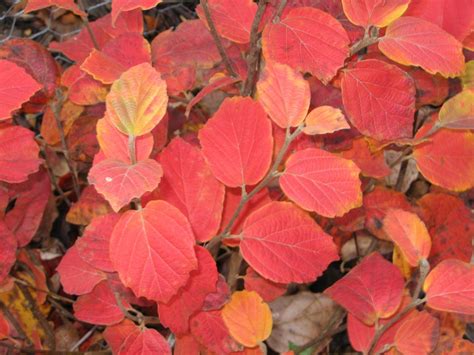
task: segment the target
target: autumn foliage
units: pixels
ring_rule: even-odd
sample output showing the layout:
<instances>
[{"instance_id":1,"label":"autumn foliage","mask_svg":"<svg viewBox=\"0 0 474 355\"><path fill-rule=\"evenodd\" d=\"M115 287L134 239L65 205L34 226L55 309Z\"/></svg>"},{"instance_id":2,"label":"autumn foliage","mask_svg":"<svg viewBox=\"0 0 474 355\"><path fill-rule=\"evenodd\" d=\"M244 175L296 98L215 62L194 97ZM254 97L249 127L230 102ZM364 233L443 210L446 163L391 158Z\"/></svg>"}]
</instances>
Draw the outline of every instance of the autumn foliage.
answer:
<instances>
[{"instance_id":1,"label":"autumn foliage","mask_svg":"<svg viewBox=\"0 0 474 355\"><path fill-rule=\"evenodd\" d=\"M72 0L27 0L25 14L58 8L84 24L80 32L63 41L53 41L46 47L28 39L11 39L0 44L0 352L46 350L110 351L116 354L292 354L360 351L365 354L453 354L474 352L467 326L474 318L474 267L472 261L474 179L474 2L470 0L201 0L192 10L195 18L183 19L177 27L144 36L144 23L152 20L147 11L170 5L159 0L112 0L110 13L89 23L87 9ZM68 66L55 61L54 52L70 59ZM66 346L62 333L72 338Z\"/></svg>"}]
</instances>

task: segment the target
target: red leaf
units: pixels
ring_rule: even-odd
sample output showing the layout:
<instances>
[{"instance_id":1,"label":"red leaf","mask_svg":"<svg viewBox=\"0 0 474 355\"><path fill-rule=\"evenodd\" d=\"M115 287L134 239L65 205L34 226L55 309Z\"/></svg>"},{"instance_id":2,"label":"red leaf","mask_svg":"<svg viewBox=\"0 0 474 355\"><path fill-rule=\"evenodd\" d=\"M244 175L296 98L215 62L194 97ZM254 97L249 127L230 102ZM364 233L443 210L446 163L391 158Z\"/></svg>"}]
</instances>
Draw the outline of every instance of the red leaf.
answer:
<instances>
[{"instance_id":1,"label":"red leaf","mask_svg":"<svg viewBox=\"0 0 474 355\"><path fill-rule=\"evenodd\" d=\"M351 22L357 25L365 27L371 26L384 27L386 26L402 15L406 10L411 0L390 0L381 2L378 0L364 0L360 1L348 0L342 0L342 4L346 15Z\"/></svg>"},{"instance_id":2,"label":"red leaf","mask_svg":"<svg viewBox=\"0 0 474 355\"><path fill-rule=\"evenodd\" d=\"M372 153L369 139L363 137L353 139L351 149L343 151L341 155L343 158L351 160L361 169L361 175L373 177L380 179L389 175L390 174L390 170L385 161L383 149Z\"/></svg>"},{"instance_id":3,"label":"red leaf","mask_svg":"<svg viewBox=\"0 0 474 355\"><path fill-rule=\"evenodd\" d=\"M208 312L201 312L192 317L190 321L191 334L208 350L217 354L227 354L233 351L240 350L240 346L231 338L222 318L220 311L212 311Z\"/></svg>"},{"instance_id":4,"label":"red leaf","mask_svg":"<svg viewBox=\"0 0 474 355\"><path fill-rule=\"evenodd\" d=\"M429 141L416 146L413 153L418 168L425 178L434 184L453 191L464 191L474 186L474 156L472 153L474 150L474 134L469 131L455 131L447 129L441 129L430 137Z\"/></svg>"},{"instance_id":5,"label":"red leaf","mask_svg":"<svg viewBox=\"0 0 474 355\"><path fill-rule=\"evenodd\" d=\"M359 178L360 169L351 161L339 157L331 153L318 149L309 148L295 153L286 161L286 166L285 170L280 178L280 186L286 195L304 209L314 211L323 216L330 217L341 216L353 208L360 206L362 202L362 193L360 188L361 184Z\"/></svg>"},{"instance_id":6,"label":"red leaf","mask_svg":"<svg viewBox=\"0 0 474 355\"><path fill-rule=\"evenodd\" d=\"M418 202L422 209L421 215L429 230L432 240L432 246L429 261L432 267L436 265L443 260L451 258L455 258L465 262L470 262L472 255L472 240L474 240L474 222L472 218L470 210L459 197L454 196L443 193L430 193L423 196Z\"/></svg>"},{"instance_id":7,"label":"red leaf","mask_svg":"<svg viewBox=\"0 0 474 355\"><path fill-rule=\"evenodd\" d=\"M325 291L330 297L367 325L373 324L377 319L388 318L396 312L400 305L402 299L404 284L404 280L400 272L396 266L387 261L379 253L373 253L365 258L345 276Z\"/></svg>"},{"instance_id":8,"label":"red leaf","mask_svg":"<svg viewBox=\"0 0 474 355\"><path fill-rule=\"evenodd\" d=\"M345 60L349 55L349 38L341 24L333 17L327 13L314 8L302 7L291 10L280 22L267 24L263 33L262 42L263 53L266 59L286 64L301 71L310 73L325 83L329 82L336 74L339 68L343 66ZM318 27L318 31L312 30Z\"/></svg>"},{"instance_id":9,"label":"red leaf","mask_svg":"<svg viewBox=\"0 0 474 355\"><path fill-rule=\"evenodd\" d=\"M164 175L160 185L160 198L174 205L188 218L197 241L202 242L210 240L217 232L220 225L222 212L225 189L221 183L217 181L208 167L200 150L180 138L175 138L162 152L159 159L164 171Z\"/></svg>"},{"instance_id":10,"label":"red leaf","mask_svg":"<svg viewBox=\"0 0 474 355\"><path fill-rule=\"evenodd\" d=\"M272 201L267 188L261 190L250 199L243 207L233 225L231 230L231 234L238 234L242 231L242 226L248 216L254 211ZM237 188L227 188L226 191L224 204L224 208L221 227L219 232L222 232L229 222L240 202L241 196L241 189Z\"/></svg>"},{"instance_id":11,"label":"red leaf","mask_svg":"<svg viewBox=\"0 0 474 355\"><path fill-rule=\"evenodd\" d=\"M427 301L427 305L434 309L449 312L460 313L470 315L474 315L474 265L454 259L449 259L441 262L429 273L424 283L423 288L426 294Z\"/></svg>"},{"instance_id":12,"label":"red leaf","mask_svg":"<svg viewBox=\"0 0 474 355\"><path fill-rule=\"evenodd\" d=\"M115 271L109 257L109 247L111 235L114 227L117 223L121 215L112 213L107 215L94 218L91 224L87 226L82 237L77 240L75 244L82 259L92 266L103 271L109 272L113 272Z\"/></svg>"},{"instance_id":13,"label":"red leaf","mask_svg":"<svg viewBox=\"0 0 474 355\"><path fill-rule=\"evenodd\" d=\"M257 10L257 5L251 0L208 0L208 5L211 16L219 35L232 41L239 43L248 43L250 40L250 33L253 20ZM201 20L208 26L202 5L199 5L196 10Z\"/></svg>"},{"instance_id":14,"label":"red leaf","mask_svg":"<svg viewBox=\"0 0 474 355\"><path fill-rule=\"evenodd\" d=\"M122 12L126 12L137 9L146 10L153 8L158 4L162 2L162 0L114 0L112 6L112 25L118 26L116 22L119 16Z\"/></svg>"},{"instance_id":15,"label":"red leaf","mask_svg":"<svg viewBox=\"0 0 474 355\"><path fill-rule=\"evenodd\" d=\"M167 30L160 33L152 42L152 54L153 64L156 69L163 74L163 78L167 80L167 85L169 93L179 93L184 90L192 89L195 81L196 71L200 69L210 69L221 60L219 53L211 35L201 20L189 20L179 24L175 31Z\"/></svg>"},{"instance_id":16,"label":"red leaf","mask_svg":"<svg viewBox=\"0 0 474 355\"><path fill-rule=\"evenodd\" d=\"M272 63L268 62L257 84L258 96L258 100L272 120L281 128L294 127L298 126L305 118L309 108L310 102L310 88L308 83L299 72L286 65L278 63Z\"/></svg>"},{"instance_id":17,"label":"red leaf","mask_svg":"<svg viewBox=\"0 0 474 355\"><path fill-rule=\"evenodd\" d=\"M124 285L131 288L138 297L142 296L158 302L168 302L189 279L190 272L197 268L197 261L194 250L194 237L189 223L184 215L175 207L164 201L151 201L142 210L131 210L124 213L114 229L110 243L110 258Z\"/></svg>"},{"instance_id":18,"label":"red leaf","mask_svg":"<svg viewBox=\"0 0 474 355\"><path fill-rule=\"evenodd\" d=\"M135 198L139 198L146 192L153 191L158 185L163 174L161 165L154 160L150 159L142 160L133 165L128 164L118 160L107 159L93 166L89 173L89 182L94 185L98 192L103 195L110 204L114 211L117 212L124 206L130 202Z\"/></svg>"},{"instance_id":19,"label":"red leaf","mask_svg":"<svg viewBox=\"0 0 474 355\"><path fill-rule=\"evenodd\" d=\"M416 214L399 209L393 209L388 211L383 221L384 229L386 233L398 246L407 262L414 267L418 266L420 261L428 258L431 247L431 238L425 225Z\"/></svg>"},{"instance_id":20,"label":"red leaf","mask_svg":"<svg viewBox=\"0 0 474 355\"><path fill-rule=\"evenodd\" d=\"M363 134L379 140L385 140L412 137L415 108L415 96L416 92L413 80L403 71L394 65L377 60L369 59L357 63L351 68L344 71L341 84L344 107L353 125Z\"/></svg>"},{"instance_id":21,"label":"red leaf","mask_svg":"<svg viewBox=\"0 0 474 355\"><path fill-rule=\"evenodd\" d=\"M74 2L74 0L28 0L27 5L24 10L25 13L30 13L30 12L39 10L53 6L66 10L73 12L76 15L82 17L87 17L87 14L78 7Z\"/></svg>"},{"instance_id":22,"label":"red leaf","mask_svg":"<svg viewBox=\"0 0 474 355\"><path fill-rule=\"evenodd\" d=\"M397 191L391 190L381 186L377 186L374 190L366 194L363 199L363 205L366 211L366 216L365 227L378 238L383 239L390 240L383 229L383 220L388 210L392 208L400 208L406 210L411 210L411 206L405 195Z\"/></svg>"},{"instance_id":23,"label":"red leaf","mask_svg":"<svg viewBox=\"0 0 474 355\"><path fill-rule=\"evenodd\" d=\"M284 283L297 282L301 283L313 281L324 271L331 262L338 259L336 248L331 237L324 232L308 214L289 202L271 202L250 215L244 223L242 239L240 249L243 257L260 275L274 282Z\"/></svg>"},{"instance_id":24,"label":"red leaf","mask_svg":"<svg viewBox=\"0 0 474 355\"><path fill-rule=\"evenodd\" d=\"M122 73L131 68L142 63L151 63L151 49L149 43L145 40L141 34L133 33L127 33L111 40L100 50L93 49L90 54L81 65L81 69L88 73L95 79L105 84L111 84L120 77Z\"/></svg>"},{"instance_id":25,"label":"red leaf","mask_svg":"<svg viewBox=\"0 0 474 355\"><path fill-rule=\"evenodd\" d=\"M37 171L42 160L38 158L39 148L37 144L34 140L34 132L20 126L5 126L0 128L0 180L12 183L19 183L27 180L28 176Z\"/></svg>"},{"instance_id":26,"label":"red leaf","mask_svg":"<svg viewBox=\"0 0 474 355\"><path fill-rule=\"evenodd\" d=\"M0 238L2 242L0 244L0 253L2 256L0 260L0 283L2 283L9 273L12 266L15 264L16 258L17 242L15 237L3 221L0 221Z\"/></svg>"},{"instance_id":27,"label":"red leaf","mask_svg":"<svg viewBox=\"0 0 474 355\"><path fill-rule=\"evenodd\" d=\"M250 291L254 291L258 293L262 298L266 302L271 302L278 298L286 293L287 289L287 285L277 283L267 280L256 273L254 269L248 266L244 280L245 289Z\"/></svg>"},{"instance_id":28,"label":"red leaf","mask_svg":"<svg viewBox=\"0 0 474 355\"><path fill-rule=\"evenodd\" d=\"M439 0L435 1L429 0L411 0L409 7L405 15L422 18L435 24L442 28L447 32L451 34L461 42L467 37L472 30L473 23L474 3L472 0Z\"/></svg>"},{"instance_id":29,"label":"red leaf","mask_svg":"<svg viewBox=\"0 0 474 355\"><path fill-rule=\"evenodd\" d=\"M194 314L201 309L208 294L216 291L216 285L218 277L216 264L211 255L205 248L196 245L195 249L198 262L198 269L191 272L188 282L167 304L160 303L158 307L160 322L171 330L174 334L181 335L189 332L189 318Z\"/></svg>"},{"instance_id":30,"label":"red leaf","mask_svg":"<svg viewBox=\"0 0 474 355\"><path fill-rule=\"evenodd\" d=\"M375 328L376 328L375 324L368 326L355 317L353 314L349 313L347 317L347 330L350 342L354 349L361 352L368 351L372 340L376 332ZM386 330L377 342L374 348L374 352L380 351L385 345L394 343L394 339L397 331L405 320L410 319L417 311L413 310L403 316L391 326L386 329ZM410 296L404 296L402 303L397 312L392 316L388 318L379 320L379 326L383 326L394 319L412 300Z\"/></svg>"},{"instance_id":31,"label":"red leaf","mask_svg":"<svg viewBox=\"0 0 474 355\"><path fill-rule=\"evenodd\" d=\"M118 323L124 319L124 314L118 305L114 294L107 281L105 280L94 287L94 289L90 293L80 296L73 305L75 316L78 320L92 324L105 325L110 325ZM126 308L130 306L126 300L121 299L122 304Z\"/></svg>"},{"instance_id":32,"label":"red leaf","mask_svg":"<svg viewBox=\"0 0 474 355\"><path fill-rule=\"evenodd\" d=\"M111 24L111 14L104 16L97 20L90 23L90 29L93 33L99 48L103 48L108 41L124 33L143 33L143 16L141 11L137 10L122 13L115 22L115 26ZM91 39L89 32L89 28L84 27L78 35L61 43L53 42L49 46L52 50L64 53L67 57L76 62L76 64L81 64L95 47Z\"/></svg>"},{"instance_id":33,"label":"red leaf","mask_svg":"<svg viewBox=\"0 0 474 355\"><path fill-rule=\"evenodd\" d=\"M113 126L107 118L101 119L97 122L97 137L100 147L106 158L111 159L118 160L131 165L128 136L122 133ZM136 160L139 161L148 159L153 149L154 141L152 133L148 133L136 138L135 143L135 148Z\"/></svg>"},{"instance_id":34,"label":"red leaf","mask_svg":"<svg viewBox=\"0 0 474 355\"><path fill-rule=\"evenodd\" d=\"M207 295L203 304L202 311L206 311L217 310L221 309L224 304L227 303L230 298L230 290L226 280L223 275L219 274L218 279L216 285L216 291Z\"/></svg>"},{"instance_id":35,"label":"red leaf","mask_svg":"<svg viewBox=\"0 0 474 355\"><path fill-rule=\"evenodd\" d=\"M402 17L397 20L388 26L384 37L379 40L378 48L389 58L400 64L420 66L429 73L434 74L439 73L445 77L455 77L462 73L464 66L464 56L462 52L462 44L449 34L439 27L425 20L414 17Z\"/></svg>"},{"instance_id":36,"label":"red leaf","mask_svg":"<svg viewBox=\"0 0 474 355\"><path fill-rule=\"evenodd\" d=\"M197 341L192 335L188 334L187 335L179 336L176 337L176 343L175 345L173 354L176 355L200 354L200 345Z\"/></svg>"},{"instance_id":37,"label":"red leaf","mask_svg":"<svg viewBox=\"0 0 474 355\"><path fill-rule=\"evenodd\" d=\"M1 312L0 315L0 339L8 338L10 334L10 325L7 320Z\"/></svg>"},{"instance_id":38,"label":"red leaf","mask_svg":"<svg viewBox=\"0 0 474 355\"><path fill-rule=\"evenodd\" d=\"M229 187L239 187L243 185L253 185L257 183L264 177L271 163L273 143L271 124L261 106L250 98L234 97L225 100L214 115L199 132L199 137L202 147L202 151L215 177Z\"/></svg>"},{"instance_id":39,"label":"red leaf","mask_svg":"<svg viewBox=\"0 0 474 355\"><path fill-rule=\"evenodd\" d=\"M140 330L132 321L128 319L124 319L121 323L111 326L107 327L103 333L104 338L112 350L114 354L118 353L121 348L127 337L139 332Z\"/></svg>"},{"instance_id":40,"label":"red leaf","mask_svg":"<svg viewBox=\"0 0 474 355\"><path fill-rule=\"evenodd\" d=\"M198 94L191 99L187 105L185 113L186 117L188 117L193 107L206 97L208 95L217 90L235 83L239 82L241 80L236 78L227 76L221 73L218 73L209 79L208 85L201 89Z\"/></svg>"},{"instance_id":41,"label":"red leaf","mask_svg":"<svg viewBox=\"0 0 474 355\"><path fill-rule=\"evenodd\" d=\"M10 185L9 190L10 199L15 199L15 204L13 208L7 212L4 220L9 229L13 232L18 242L18 247L24 247L30 242L37 232L41 224L49 198L51 197L51 182L47 173L43 169L37 173L30 176L28 180L20 184Z\"/></svg>"},{"instance_id":42,"label":"red leaf","mask_svg":"<svg viewBox=\"0 0 474 355\"><path fill-rule=\"evenodd\" d=\"M145 355L154 354L171 355L171 350L165 338L157 331L154 329L146 328L138 332L134 332L127 337L122 345L122 346L117 354L120 355L127 355L131 354L138 355Z\"/></svg>"},{"instance_id":43,"label":"red leaf","mask_svg":"<svg viewBox=\"0 0 474 355\"><path fill-rule=\"evenodd\" d=\"M398 351L399 351L403 354L409 355L428 354L432 352L437 344L440 332L438 319L433 317L428 312L424 311L415 313L416 315L404 321L399 328L395 336L394 343Z\"/></svg>"},{"instance_id":44,"label":"red leaf","mask_svg":"<svg viewBox=\"0 0 474 355\"><path fill-rule=\"evenodd\" d=\"M16 38L5 42L0 48L0 58L10 61L25 69L28 74L38 83L42 85L42 90L38 92L30 99L30 103L34 103L42 105L47 103L48 99L54 97L56 88L59 86L60 76L60 71L59 66L54 59L49 51L41 44L34 40L23 38ZM20 77L16 76L15 79L18 86Z\"/></svg>"},{"instance_id":45,"label":"red leaf","mask_svg":"<svg viewBox=\"0 0 474 355\"><path fill-rule=\"evenodd\" d=\"M80 255L77 247L74 246L68 249L57 268L64 291L69 294L78 295L82 295L91 292L96 285L101 281L106 279L106 274L90 265L83 260Z\"/></svg>"},{"instance_id":46,"label":"red leaf","mask_svg":"<svg viewBox=\"0 0 474 355\"><path fill-rule=\"evenodd\" d=\"M20 108L23 103L29 100L32 95L43 87L36 81L21 67L7 60L0 60L0 81L1 85L0 90L0 121L3 120L10 119L13 111Z\"/></svg>"}]
</instances>

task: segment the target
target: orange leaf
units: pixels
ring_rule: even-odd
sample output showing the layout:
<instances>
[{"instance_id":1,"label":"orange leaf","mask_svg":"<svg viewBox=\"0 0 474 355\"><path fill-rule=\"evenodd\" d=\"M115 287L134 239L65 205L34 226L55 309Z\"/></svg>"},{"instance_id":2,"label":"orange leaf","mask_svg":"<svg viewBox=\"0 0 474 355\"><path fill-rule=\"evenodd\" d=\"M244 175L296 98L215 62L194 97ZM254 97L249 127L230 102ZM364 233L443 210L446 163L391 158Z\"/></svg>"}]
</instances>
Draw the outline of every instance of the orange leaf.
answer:
<instances>
[{"instance_id":1,"label":"orange leaf","mask_svg":"<svg viewBox=\"0 0 474 355\"><path fill-rule=\"evenodd\" d=\"M405 355L430 354L434 349L438 341L440 333L439 323L438 319L431 316L427 311L423 311L417 313L402 323L397 332L394 339L394 343L398 351Z\"/></svg>"},{"instance_id":2,"label":"orange leaf","mask_svg":"<svg viewBox=\"0 0 474 355\"><path fill-rule=\"evenodd\" d=\"M160 75L149 63L144 63L131 68L122 74L118 80L114 82L108 95L106 101L107 113L106 118L119 130L123 133L130 136L140 136L150 132L159 123L166 113L168 98L166 91L166 82L162 80Z\"/></svg>"},{"instance_id":3,"label":"orange leaf","mask_svg":"<svg viewBox=\"0 0 474 355\"><path fill-rule=\"evenodd\" d=\"M162 0L114 0L112 3L112 25L116 25L117 19L122 12L127 12L136 9L146 10L150 9L154 7L158 4L162 2Z\"/></svg>"},{"instance_id":4,"label":"orange leaf","mask_svg":"<svg viewBox=\"0 0 474 355\"><path fill-rule=\"evenodd\" d=\"M423 288L426 294L427 304L431 308L443 311L459 313L470 315L474 315L474 265L455 259L447 259L438 264L428 275L424 283Z\"/></svg>"},{"instance_id":5,"label":"orange leaf","mask_svg":"<svg viewBox=\"0 0 474 355\"><path fill-rule=\"evenodd\" d=\"M151 49L149 43L145 40L141 34L133 33L128 33L120 36L109 41L101 50L93 49L89 56L85 59L80 68L97 80L105 84L111 84L120 77L122 73L131 68L142 63L151 63Z\"/></svg>"},{"instance_id":6,"label":"orange leaf","mask_svg":"<svg viewBox=\"0 0 474 355\"><path fill-rule=\"evenodd\" d=\"M160 302L168 302L188 280L191 272L197 268L197 261L194 249L195 240L189 223L184 215L175 207L164 201L151 201L142 210L130 210L124 213L114 229L110 243L110 258L124 285L131 288L137 297L143 297Z\"/></svg>"},{"instance_id":7,"label":"orange leaf","mask_svg":"<svg viewBox=\"0 0 474 355\"><path fill-rule=\"evenodd\" d=\"M299 72L286 65L278 63L272 63L268 62L257 84L258 96L258 100L272 120L281 128L296 127L304 120L310 105L310 91L309 84Z\"/></svg>"},{"instance_id":8,"label":"orange leaf","mask_svg":"<svg viewBox=\"0 0 474 355\"><path fill-rule=\"evenodd\" d=\"M29 100L30 97L37 91L43 87L36 81L21 67L14 63L7 60L0 60L0 121L11 118L12 111L20 108L23 103Z\"/></svg>"},{"instance_id":9,"label":"orange leaf","mask_svg":"<svg viewBox=\"0 0 474 355\"><path fill-rule=\"evenodd\" d=\"M344 115L340 109L335 108L331 106L319 106L314 109L309 113L305 119L305 127L303 130L304 133L310 135L315 135L332 133L341 130L346 129L350 129L350 127L346 120Z\"/></svg>"},{"instance_id":10,"label":"orange leaf","mask_svg":"<svg viewBox=\"0 0 474 355\"><path fill-rule=\"evenodd\" d=\"M255 291L242 291L234 292L229 303L226 304L222 310L222 317L232 337L240 343L247 347L255 347L270 336L272 328L272 314L270 308Z\"/></svg>"},{"instance_id":11,"label":"orange leaf","mask_svg":"<svg viewBox=\"0 0 474 355\"><path fill-rule=\"evenodd\" d=\"M263 53L266 59L286 64L295 69L312 74L325 83L329 82L336 74L337 70L343 66L345 60L349 55L349 38L341 24L332 16L327 13L313 7L301 7L290 10L280 22L267 24L263 33L262 40ZM313 31L316 27L319 31Z\"/></svg>"},{"instance_id":12,"label":"orange leaf","mask_svg":"<svg viewBox=\"0 0 474 355\"><path fill-rule=\"evenodd\" d=\"M438 127L444 127L454 129L474 129L474 91L470 90L464 90L448 100L444 103L439 113L439 117L435 124Z\"/></svg>"},{"instance_id":13,"label":"orange leaf","mask_svg":"<svg viewBox=\"0 0 474 355\"><path fill-rule=\"evenodd\" d=\"M361 184L359 178L360 169L352 162L320 149L311 148L295 152L286 162L286 167L280 179L280 186L286 195L304 209L315 212L326 217L341 216L353 208L358 207L362 204Z\"/></svg>"},{"instance_id":14,"label":"orange leaf","mask_svg":"<svg viewBox=\"0 0 474 355\"><path fill-rule=\"evenodd\" d=\"M418 168L425 178L434 184L453 191L464 191L474 186L474 133L467 131L455 131L447 129L441 129L429 138L430 140L415 147L413 154Z\"/></svg>"},{"instance_id":15,"label":"orange leaf","mask_svg":"<svg viewBox=\"0 0 474 355\"><path fill-rule=\"evenodd\" d=\"M371 325L375 323L377 319L387 318L394 314L400 306L402 299L404 284L404 280L398 268L386 260L378 252L365 257L365 258L345 276L325 291L332 299L344 307L350 313L366 324Z\"/></svg>"},{"instance_id":16,"label":"orange leaf","mask_svg":"<svg viewBox=\"0 0 474 355\"><path fill-rule=\"evenodd\" d=\"M25 13L31 13L29 12L40 10L48 7L55 6L59 8L73 12L76 15L82 17L87 17L87 14L78 7L74 2L74 0L28 0L27 5L24 10Z\"/></svg>"},{"instance_id":17,"label":"orange leaf","mask_svg":"<svg viewBox=\"0 0 474 355\"><path fill-rule=\"evenodd\" d=\"M281 283L300 282L311 282L321 275L330 263L338 259L335 245L329 235L324 232L308 214L289 202L278 202L274 201L253 212L245 221L243 228L242 240L240 244L240 250L243 257L255 271L264 277L272 281Z\"/></svg>"},{"instance_id":18,"label":"orange leaf","mask_svg":"<svg viewBox=\"0 0 474 355\"><path fill-rule=\"evenodd\" d=\"M237 43L248 43L250 40L250 33L253 20L257 11L257 5L251 0L208 0L208 5L211 16L217 31L221 36ZM202 5L199 5L196 9L200 19L208 26Z\"/></svg>"},{"instance_id":19,"label":"orange leaf","mask_svg":"<svg viewBox=\"0 0 474 355\"><path fill-rule=\"evenodd\" d=\"M378 46L381 51L389 58L400 64L420 66L429 73L434 74L439 73L445 77L454 77L459 75L463 72L464 66L464 56L462 52L462 44L452 36L436 25L422 19L413 17L403 17L388 25L385 36L380 39Z\"/></svg>"},{"instance_id":20,"label":"orange leaf","mask_svg":"<svg viewBox=\"0 0 474 355\"><path fill-rule=\"evenodd\" d=\"M381 2L378 0L342 0L343 9L345 14L351 22L357 25L365 27L371 26L384 27L386 26L402 15L408 7L410 0L390 0Z\"/></svg>"},{"instance_id":21,"label":"orange leaf","mask_svg":"<svg viewBox=\"0 0 474 355\"><path fill-rule=\"evenodd\" d=\"M416 92L413 80L402 70L396 66L379 60L369 59L357 63L343 72L341 87L345 111L354 126L363 134L378 140L386 140L412 137L415 108L415 96Z\"/></svg>"},{"instance_id":22,"label":"orange leaf","mask_svg":"<svg viewBox=\"0 0 474 355\"><path fill-rule=\"evenodd\" d=\"M163 174L161 165L154 160L150 159L140 160L133 166L118 160L106 159L91 168L88 178L90 183L94 185L98 192L103 195L110 204L113 210L117 212L124 206L129 203L135 198L141 197L144 193L153 191L158 185Z\"/></svg>"},{"instance_id":23,"label":"orange leaf","mask_svg":"<svg viewBox=\"0 0 474 355\"><path fill-rule=\"evenodd\" d=\"M403 255L411 266L416 267L422 259L428 259L431 247L431 238L425 225L416 214L400 209L393 209L388 211L383 222L385 232L400 248Z\"/></svg>"}]
</instances>

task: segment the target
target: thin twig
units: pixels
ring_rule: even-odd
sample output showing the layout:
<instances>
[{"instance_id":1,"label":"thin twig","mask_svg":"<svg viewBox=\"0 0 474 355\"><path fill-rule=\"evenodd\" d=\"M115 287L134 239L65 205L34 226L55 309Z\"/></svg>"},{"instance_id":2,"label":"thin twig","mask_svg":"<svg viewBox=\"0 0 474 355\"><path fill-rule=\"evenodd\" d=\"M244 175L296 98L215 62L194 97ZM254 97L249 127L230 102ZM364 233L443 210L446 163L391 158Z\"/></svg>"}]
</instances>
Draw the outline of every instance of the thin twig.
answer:
<instances>
[{"instance_id":1,"label":"thin twig","mask_svg":"<svg viewBox=\"0 0 474 355\"><path fill-rule=\"evenodd\" d=\"M250 40L250 48L247 60L248 73L245 82L242 87L242 91L241 92L242 96L248 96L252 94L254 90L255 80L256 75L258 68L259 57L261 53L261 49L259 43L259 26L266 8L267 0L259 0L258 4L258 8L254 19L251 27Z\"/></svg>"},{"instance_id":2,"label":"thin twig","mask_svg":"<svg viewBox=\"0 0 474 355\"><path fill-rule=\"evenodd\" d=\"M69 350L70 351L74 351L78 349L80 345L82 345L88 338L92 336L95 331L98 327L98 325L94 325L87 333L72 346Z\"/></svg>"},{"instance_id":3,"label":"thin twig","mask_svg":"<svg viewBox=\"0 0 474 355\"><path fill-rule=\"evenodd\" d=\"M80 195L80 185L76 168L70 157L67 143L64 131L61 120L61 111L64 99L62 93L59 88L56 92L56 97L54 101L51 101L50 106L54 116L59 133L64 156L67 164L72 176L74 192L75 192L77 199Z\"/></svg>"},{"instance_id":4,"label":"thin twig","mask_svg":"<svg viewBox=\"0 0 474 355\"><path fill-rule=\"evenodd\" d=\"M283 11L287 3L287 0L281 0L278 6L274 16L273 18L273 22L276 23L280 22L280 18Z\"/></svg>"},{"instance_id":5,"label":"thin twig","mask_svg":"<svg viewBox=\"0 0 474 355\"><path fill-rule=\"evenodd\" d=\"M209 9L207 0L201 0L201 3L205 16L207 22L212 36L225 66L227 70L232 77L238 77L238 75L233 68L230 60L225 50L220 37L218 33L214 23Z\"/></svg>"},{"instance_id":6,"label":"thin twig","mask_svg":"<svg viewBox=\"0 0 474 355\"><path fill-rule=\"evenodd\" d=\"M83 3L83 0L78 0L79 7L86 13L86 15L82 20L87 30L95 49L98 50L100 50L100 48L97 40L88 20L87 15L86 8Z\"/></svg>"},{"instance_id":7,"label":"thin twig","mask_svg":"<svg viewBox=\"0 0 474 355\"><path fill-rule=\"evenodd\" d=\"M344 324L331 331L327 330L324 332L318 337L310 341L302 346L297 348L293 350L296 355L303 353L306 350L314 346L319 347L319 344L323 342L326 339L342 332L346 330L347 326Z\"/></svg>"},{"instance_id":8,"label":"thin twig","mask_svg":"<svg viewBox=\"0 0 474 355\"><path fill-rule=\"evenodd\" d=\"M30 284L24 280L16 277L12 277L15 282L19 284L23 285L36 291L37 292L45 293L50 297L58 301L65 302L63 303L73 304L74 300L61 296L48 290L44 290Z\"/></svg>"}]
</instances>

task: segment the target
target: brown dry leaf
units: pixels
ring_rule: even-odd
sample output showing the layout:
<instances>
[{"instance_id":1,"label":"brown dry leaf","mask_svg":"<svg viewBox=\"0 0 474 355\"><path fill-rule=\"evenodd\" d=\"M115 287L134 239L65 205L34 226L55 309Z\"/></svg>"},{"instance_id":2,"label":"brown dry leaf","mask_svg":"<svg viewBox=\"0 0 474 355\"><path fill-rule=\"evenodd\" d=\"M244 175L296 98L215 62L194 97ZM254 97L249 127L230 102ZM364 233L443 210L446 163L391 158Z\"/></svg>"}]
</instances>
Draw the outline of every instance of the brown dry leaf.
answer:
<instances>
[{"instance_id":1,"label":"brown dry leaf","mask_svg":"<svg viewBox=\"0 0 474 355\"><path fill-rule=\"evenodd\" d=\"M401 185L400 192L405 193L407 192L413 182L418 179L419 173L414 159L409 159L407 167L402 184ZM393 187L397 184L397 180L399 175L401 166L401 162L398 162L391 170L391 174L385 178L387 186ZM389 167L393 163L399 158L402 153L397 151L389 150L384 151L385 159L386 163Z\"/></svg>"},{"instance_id":2,"label":"brown dry leaf","mask_svg":"<svg viewBox=\"0 0 474 355\"><path fill-rule=\"evenodd\" d=\"M334 302L328 297L319 293L312 293L304 291L294 295L281 297L270 304L273 316L273 330L271 335L267 342L272 349L278 352L284 352L289 350L289 342L298 346L302 346L321 335L328 329L334 329L340 325L344 316L344 311ZM331 338L329 338L324 342L313 352L317 353L325 347Z\"/></svg>"}]
</instances>

